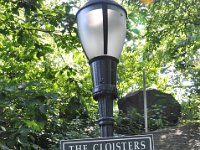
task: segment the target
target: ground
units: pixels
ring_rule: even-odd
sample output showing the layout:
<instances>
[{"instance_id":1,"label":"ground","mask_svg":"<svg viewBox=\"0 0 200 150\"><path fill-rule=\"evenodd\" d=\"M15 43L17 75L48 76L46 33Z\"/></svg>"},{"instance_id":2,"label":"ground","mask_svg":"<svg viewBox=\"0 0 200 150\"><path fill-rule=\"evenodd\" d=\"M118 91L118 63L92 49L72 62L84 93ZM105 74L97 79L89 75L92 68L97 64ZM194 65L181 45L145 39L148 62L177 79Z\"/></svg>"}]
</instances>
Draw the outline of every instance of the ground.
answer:
<instances>
[{"instance_id":1,"label":"ground","mask_svg":"<svg viewBox=\"0 0 200 150\"><path fill-rule=\"evenodd\" d=\"M175 127L159 130L150 133L154 135L154 140L155 150L200 150L200 123L192 123L184 125L179 125Z\"/></svg>"}]
</instances>

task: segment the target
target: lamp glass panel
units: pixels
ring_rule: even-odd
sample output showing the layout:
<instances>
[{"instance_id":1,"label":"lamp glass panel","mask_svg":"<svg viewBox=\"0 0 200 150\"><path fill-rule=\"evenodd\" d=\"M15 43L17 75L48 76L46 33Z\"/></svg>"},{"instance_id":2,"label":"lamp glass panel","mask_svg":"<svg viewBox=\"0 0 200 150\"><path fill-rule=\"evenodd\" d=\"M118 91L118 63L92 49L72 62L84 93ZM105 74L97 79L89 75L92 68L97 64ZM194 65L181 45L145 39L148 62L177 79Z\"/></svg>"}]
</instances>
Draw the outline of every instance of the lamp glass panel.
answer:
<instances>
[{"instance_id":1,"label":"lamp glass panel","mask_svg":"<svg viewBox=\"0 0 200 150\"><path fill-rule=\"evenodd\" d=\"M101 5L96 5L93 7L91 6L80 11L77 17L77 22L78 26L79 34L80 39L85 52L89 60L95 57L103 55L104 51L103 46L104 48L103 31L103 17Z\"/></svg>"},{"instance_id":2,"label":"lamp glass panel","mask_svg":"<svg viewBox=\"0 0 200 150\"><path fill-rule=\"evenodd\" d=\"M123 48L124 43L126 34L126 15L124 11L118 7L113 5L109 5L108 8L108 55L118 58L120 57L121 53L121 52Z\"/></svg>"}]
</instances>

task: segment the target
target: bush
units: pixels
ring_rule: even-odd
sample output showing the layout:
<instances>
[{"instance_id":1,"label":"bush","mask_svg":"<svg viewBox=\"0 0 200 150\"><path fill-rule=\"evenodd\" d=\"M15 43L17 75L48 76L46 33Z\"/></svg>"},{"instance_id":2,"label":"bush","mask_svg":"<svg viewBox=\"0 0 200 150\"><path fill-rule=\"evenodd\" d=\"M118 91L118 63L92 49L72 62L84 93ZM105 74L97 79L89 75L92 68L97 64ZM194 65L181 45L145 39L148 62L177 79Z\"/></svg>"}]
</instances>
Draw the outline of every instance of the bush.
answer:
<instances>
[{"instance_id":1,"label":"bush","mask_svg":"<svg viewBox=\"0 0 200 150\"><path fill-rule=\"evenodd\" d=\"M139 113L138 113L136 109L134 109L128 112L130 113L126 114L125 114L121 112L120 113L119 115L115 117L115 130L117 134L132 135L136 134L141 133L142 130L143 132L144 127L143 116Z\"/></svg>"},{"instance_id":2,"label":"bush","mask_svg":"<svg viewBox=\"0 0 200 150\"><path fill-rule=\"evenodd\" d=\"M181 121L182 123L195 122L200 122L200 96L196 95L192 97L189 97L191 98L187 101L185 101L181 103L182 111L182 116Z\"/></svg>"},{"instance_id":3,"label":"bush","mask_svg":"<svg viewBox=\"0 0 200 150\"><path fill-rule=\"evenodd\" d=\"M155 130L164 128L168 126L169 126L169 121L168 123L167 118L163 111L162 107L164 106L158 105L153 105L148 111L148 126L150 131L154 131Z\"/></svg>"},{"instance_id":4,"label":"bush","mask_svg":"<svg viewBox=\"0 0 200 150\"><path fill-rule=\"evenodd\" d=\"M125 113L120 112L118 116L115 117L116 122L115 126L115 130L117 134L131 135L143 133L144 131L144 115L140 113L139 112L137 109L133 109L129 111L128 114L123 114ZM166 121L166 117L163 112L162 106L158 105L155 105L148 109L148 130L152 131L163 128L169 126L169 124L167 120Z\"/></svg>"}]
</instances>

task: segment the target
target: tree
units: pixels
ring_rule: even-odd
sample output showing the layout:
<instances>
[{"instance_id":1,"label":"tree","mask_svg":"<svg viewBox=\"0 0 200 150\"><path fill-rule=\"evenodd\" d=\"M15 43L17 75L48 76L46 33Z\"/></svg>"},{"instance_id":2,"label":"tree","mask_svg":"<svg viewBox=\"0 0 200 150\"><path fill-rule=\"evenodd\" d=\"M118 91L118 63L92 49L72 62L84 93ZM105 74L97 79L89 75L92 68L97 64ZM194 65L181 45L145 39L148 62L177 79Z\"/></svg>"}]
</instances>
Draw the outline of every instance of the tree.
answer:
<instances>
[{"instance_id":1,"label":"tree","mask_svg":"<svg viewBox=\"0 0 200 150\"><path fill-rule=\"evenodd\" d=\"M123 52L122 63L120 63L119 71L126 73L120 73L120 85L126 93L132 87L138 89L142 87L141 77L142 69L145 65L147 72L147 82L149 83L148 87L156 87L161 89L159 90L165 90L169 91L169 79L163 78L163 74L169 74L168 78L172 78L169 73L170 69L174 68L175 74L181 73L183 79L191 82L193 88L198 94L199 88L199 71L198 67L199 57L199 34L200 30L198 14L199 14L199 2L196 0L190 0L182 1L176 0L158 1L158 0L153 4L148 6L144 6L137 1L124 1L125 5L128 4L127 9L129 14L128 33L126 44ZM171 88L179 87L186 88L179 82L179 78L174 78Z\"/></svg>"},{"instance_id":2,"label":"tree","mask_svg":"<svg viewBox=\"0 0 200 150\"><path fill-rule=\"evenodd\" d=\"M93 131L84 129L93 126L95 117L94 113L88 113L97 109L92 100L91 93L91 82L89 77L89 70L86 64L86 60L80 48L80 44L77 37L77 30L75 26L75 16L72 9L76 7L77 3L72 1L62 4L57 4L53 3L48 5L43 1L39 0L33 1L13 1L9 0L0 2L1 11L0 18L0 45L1 49L0 54L0 101L0 110L1 114L0 129L0 145L1 149L29 149L31 148L36 149L41 148L48 149L58 147L58 140L79 136L82 132L82 136L90 135Z\"/></svg>"}]
</instances>

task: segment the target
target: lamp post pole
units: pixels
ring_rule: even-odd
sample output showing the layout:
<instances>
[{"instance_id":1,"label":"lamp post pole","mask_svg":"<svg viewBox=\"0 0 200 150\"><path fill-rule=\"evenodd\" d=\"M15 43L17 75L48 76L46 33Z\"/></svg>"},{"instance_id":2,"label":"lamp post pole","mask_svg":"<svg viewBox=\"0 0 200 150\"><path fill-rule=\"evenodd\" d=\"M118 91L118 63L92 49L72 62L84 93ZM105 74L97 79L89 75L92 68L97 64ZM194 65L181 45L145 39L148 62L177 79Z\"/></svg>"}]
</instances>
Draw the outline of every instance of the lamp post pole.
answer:
<instances>
[{"instance_id":1,"label":"lamp post pole","mask_svg":"<svg viewBox=\"0 0 200 150\"><path fill-rule=\"evenodd\" d=\"M99 121L100 131L101 137L108 137L113 136L113 127L114 123L113 114L113 100L112 96L108 95L104 95L98 99L99 109L100 118Z\"/></svg>"},{"instance_id":2,"label":"lamp post pole","mask_svg":"<svg viewBox=\"0 0 200 150\"><path fill-rule=\"evenodd\" d=\"M106 137L113 136L113 127L114 123L113 114L113 100L117 98L116 78L116 76L117 64L118 60L112 57L105 57L103 56L98 58L98 60L95 60L90 63L93 80L93 84L94 88L93 91L93 95L94 99L98 101L99 111L99 117L100 115L99 121L98 119L101 133L101 137Z\"/></svg>"},{"instance_id":3,"label":"lamp post pole","mask_svg":"<svg viewBox=\"0 0 200 150\"><path fill-rule=\"evenodd\" d=\"M121 54L126 34L126 10L121 6L112 0L90 0L81 8L80 8L76 15L79 34L80 39L85 53L89 61L91 69L93 84L93 96L96 101L98 101L99 111L99 124L101 133L101 137L106 137L113 136L113 127L114 123L113 114L113 100L117 98L116 78L117 66L118 60Z\"/></svg>"}]
</instances>

